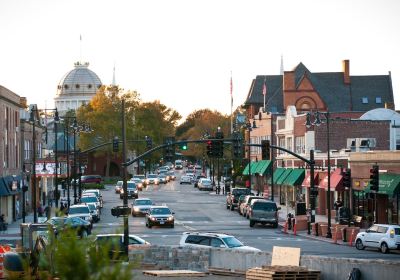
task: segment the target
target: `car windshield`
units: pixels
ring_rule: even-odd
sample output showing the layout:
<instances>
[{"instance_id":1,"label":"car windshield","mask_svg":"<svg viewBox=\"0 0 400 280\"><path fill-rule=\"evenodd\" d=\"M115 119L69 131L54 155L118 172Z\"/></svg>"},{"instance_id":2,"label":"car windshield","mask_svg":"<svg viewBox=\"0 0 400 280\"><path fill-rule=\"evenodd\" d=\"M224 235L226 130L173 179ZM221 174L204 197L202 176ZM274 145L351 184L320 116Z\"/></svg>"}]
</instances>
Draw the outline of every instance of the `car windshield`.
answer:
<instances>
[{"instance_id":1,"label":"car windshield","mask_svg":"<svg viewBox=\"0 0 400 280\"><path fill-rule=\"evenodd\" d=\"M96 210L96 206L93 204L88 204L89 208L91 211Z\"/></svg>"},{"instance_id":2,"label":"car windshield","mask_svg":"<svg viewBox=\"0 0 400 280\"><path fill-rule=\"evenodd\" d=\"M152 215L156 215L171 214L171 213L170 209L166 208L153 208L152 210L151 208L151 213Z\"/></svg>"},{"instance_id":3,"label":"car windshield","mask_svg":"<svg viewBox=\"0 0 400 280\"><path fill-rule=\"evenodd\" d=\"M239 195L239 196L243 194L248 194L249 192L249 190L247 189L233 189L232 192L233 195Z\"/></svg>"},{"instance_id":4,"label":"car windshield","mask_svg":"<svg viewBox=\"0 0 400 280\"><path fill-rule=\"evenodd\" d=\"M86 191L82 193L85 194L92 194L90 195L94 194L97 198L99 195L99 193L95 191Z\"/></svg>"},{"instance_id":5,"label":"car windshield","mask_svg":"<svg viewBox=\"0 0 400 280\"><path fill-rule=\"evenodd\" d=\"M117 186L122 186L123 185L123 181L118 181L117 184Z\"/></svg>"},{"instance_id":6,"label":"car windshield","mask_svg":"<svg viewBox=\"0 0 400 280\"><path fill-rule=\"evenodd\" d=\"M211 184L211 180L207 179L204 180L204 178L201 182L203 183L201 184Z\"/></svg>"},{"instance_id":7,"label":"car windshield","mask_svg":"<svg viewBox=\"0 0 400 280\"><path fill-rule=\"evenodd\" d=\"M76 207L70 208L68 213L71 214L83 214L81 213L85 214L90 212L88 207L86 206L84 207Z\"/></svg>"},{"instance_id":8,"label":"car windshield","mask_svg":"<svg viewBox=\"0 0 400 280\"><path fill-rule=\"evenodd\" d=\"M47 222L55 226L58 226L63 225L65 219L61 218L56 218L58 219L49 219Z\"/></svg>"},{"instance_id":9,"label":"car windshield","mask_svg":"<svg viewBox=\"0 0 400 280\"><path fill-rule=\"evenodd\" d=\"M94 202L94 203L98 202L98 201L97 197L93 196L84 196L81 198L81 202L84 203L89 203Z\"/></svg>"},{"instance_id":10,"label":"car windshield","mask_svg":"<svg viewBox=\"0 0 400 280\"><path fill-rule=\"evenodd\" d=\"M241 247L244 246L239 240L234 237L224 237L226 238L222 238L229 248Z\"/></svg>"},{"instance_id":11,"label":"car windshield","mask_svg":"<svg viewBox=\"0 0 400 280\"><path fill-rule=\"evenodd\" d=\"M133 182L127 182L127 188L130 189L135 189L136 188L136 184Z\"/></svg>"},{"instance_id":12,"label":"car windshield","mask_svg":"<svg viewBox=\"0 0 400 280\"><path fill-rule=\"evenodd\" d=\"M136 200L134 204L135 205L152 205L152 201L150 200Z\"/></svg>"},{"instance_id":13,"label":"car windshield","mask_svg":"<svg viewBox=\"0 0 400 280\"><path fill-rule=\"evenodd\" d=\"M277 209L276 204L272 203L255 202L253 206L253 210L257 210L270 211L276 211Z\"/></svg>"},{"instance_id":14,"label":"car windshield","mask_svg":"<svg viewBox=\"0 0 400 280\"><path fill-rule=\"evenodd\" d=\"M149 174L148 177L148 178L152 179L157 178L157 175L153 174Z\"/></svg>"},{"instance_id":15,"label":"car windshield","mask_svg":"<svg viewBox=\"0 0 400 280\"><path fill-rule=\"evenodd\" d=\"M145 178L144 175L136 175L132 178L143 179Z\"/></svg>"}]
</instances>

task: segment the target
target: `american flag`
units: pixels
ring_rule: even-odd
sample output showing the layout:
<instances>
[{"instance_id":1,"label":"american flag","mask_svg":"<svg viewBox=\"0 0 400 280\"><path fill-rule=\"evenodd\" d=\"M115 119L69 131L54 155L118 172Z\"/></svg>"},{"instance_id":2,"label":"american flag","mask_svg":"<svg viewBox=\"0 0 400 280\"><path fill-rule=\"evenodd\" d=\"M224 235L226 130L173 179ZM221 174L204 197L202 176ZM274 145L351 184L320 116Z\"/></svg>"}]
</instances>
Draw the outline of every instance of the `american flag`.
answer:
<instances>
[{"instance_id":1,"label":"american flag","mask_svg":"<svg viewBox=\"0 0 400 280\"><path fill-rule=\"evenodd\" d=\"M263 87L262 92L263 95L266 96L267 92L266 80L264 79Z\"/></svg>"}]
</instances>

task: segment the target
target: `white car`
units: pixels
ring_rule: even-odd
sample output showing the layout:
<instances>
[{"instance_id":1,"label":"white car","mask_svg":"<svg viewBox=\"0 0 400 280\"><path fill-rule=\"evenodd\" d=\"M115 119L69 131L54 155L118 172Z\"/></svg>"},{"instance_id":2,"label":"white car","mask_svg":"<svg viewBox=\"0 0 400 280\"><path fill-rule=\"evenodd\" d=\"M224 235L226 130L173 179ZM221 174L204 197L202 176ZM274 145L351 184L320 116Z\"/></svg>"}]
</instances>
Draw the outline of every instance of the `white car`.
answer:
<instances>
[{"instance_id":1,"label":"white car","mask_svg":"<svg viewBox=\"0 0 400 280\"><path fill-rule=\"evenodd\" d=\"M93 221L91 213L88 205L83 204L80 204L76 205L71 205L68 211L68 217L78 217L86 221L89 221L92 225L93 223Z\"/></svg>"},{"instance_id":2,"label":"white car","mask_svg":"<svg viewBox=\"0 0 400 280\"><path fill-rule=\"evenodd\" d=\"M378 224L374 224L364 232L358 233L356 237L356 241L355 245L358 250L362 250L366 247L380 248L382 253L388 253L390 249L400 249L400 226L398 225Z\"/></svg>"},{"instance_id":3,"label":"white car","mask_svg":"<svg viewBox=\"0 0 400 280\"><path fill-rule=\"evenodd\" d=\"M219 248L223 248L237 250L243 250L256 252L260 252L260 250L254 247L246 246L233 236L225 234L218 233L196 232L184 232L180 240L180 246L185 247L191 247L208 248L212 247Z\"/></svg>"},{"instance_id":4,"label":"white car","mask_svg":"<svg viewBox=\"0 0 400 280\"><path fill-rule=\"evenodd\" d=\"M191 184L192 182L192 177L185 175L183 175L180 180L180 184Z\"/></svg>"},{"instance_id":5,"label":"white car","mask_svg":"<svg viewBox=\"0 0 400 280\"><path fill-rule=\"evenodd\" d=\"M154 174L148 174L146 181L146 185L153 184L158 185L159 183L158 175Z\"/></svg>"},{"instance_id":6,"label":"white car","mask_svg":"<svg viewBox=\"0 0 400 280\"><path fill-rule=\"evenodd\" d=\"M213 190L212 181L208 178L200 178L198 183L197 185L199 190L211 190L211 191Z\"/></svg>"},{"instance_id":7,"label":"white car","mask_svg":"<svg viewBox=\"0 0 400 280\"><path fill-rule=\"evenodd\" d=\"M121 190L123 187L123 181L118 181L115 186L115 193L119 194Z\"/></svg>"}]
</instances>

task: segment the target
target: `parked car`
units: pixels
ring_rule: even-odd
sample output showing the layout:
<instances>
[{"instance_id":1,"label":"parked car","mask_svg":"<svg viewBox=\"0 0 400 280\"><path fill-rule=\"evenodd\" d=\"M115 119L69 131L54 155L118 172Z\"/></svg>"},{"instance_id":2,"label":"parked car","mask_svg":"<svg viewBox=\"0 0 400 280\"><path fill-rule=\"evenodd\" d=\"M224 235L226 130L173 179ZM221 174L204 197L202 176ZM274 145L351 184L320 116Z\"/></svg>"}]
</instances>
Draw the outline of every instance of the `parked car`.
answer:
<instances>
[{"instance_id":1,"label":"parked car","mask_svg":"<svg viewBox=\"0 0 400 280\"><path fill-rule=\"evenodd\" d=\"M84 195L80 198L79 202L83 204L94 203L96 207L96 208L100 209L100 203L97 197L93 194L89 195Z\"/></svg>"},{"instance_id":2,"label":"parked car","mask_svg":"<svg viewBox=\"0 0 400 280\"><path fill-rule=\"evenodd\" d=\"M99 200L100 204L100 208L102 208L104 203L103 200L102 195L99 189L87 189L82 192L82 196L85 195L92 194L96 195L96 196Z\"/></svg>"},{"instance_id":3,"label":"parked car","mask_svg":"<svg viewBox=\"0 0 400 280\"><path fill-rule=\"evenodd\" d=\"M53 226L55 234L59 234L58 233L68 229L73 229L77 231L77 235L81 237L86 237L91 234L91 223L78 217L53 217L49 219L45 222Z\"/></svg>"},{"instance_id":4,"label":"parked car","mask_svg":"<svg viewBox=\"0 0 400 280\"><path fill-rule=\"evenodd\" d=\"M123 181L117 181L117 182L115 186L115 193L119 194L123 186Z\"/></svg>"},{"instance_id":5,"label":"parked car","mask_svg":"<svg viewBox=\"0 0 400 280\"><path fill-rule=\"evenodd\" d=\"M130 198L138 198L138 190L136 186L135 182L131 181L128 181L127 184L127 197ZM124 194L124 190L122 188L120 194L120 199L123 199Z\"/></svg>"},{"instance_id":6,"label":"parked car","mask_svg":"<svg viewBox=\"0 0 400 280\"><path fill-rule=\"evenodd\" d=\"M236 250L241 250L254 251L259 252L260 250L254 247L246 246L241 242L237 239L234 236L220 233L196 232L184 232L180 240L180 246L187 247L191 247L208 248L213 247L220 248L224 248Z\"/></svg>"},{"instance_id":7,"label":"parked car","mask_svg":"<svg viewBox=\"0 0 400 280\"><path fill-rule=\"evenodd\" d=\"M374 224L364 232L357 233L355 246L358 250L362 250L366 247L379 248L381 252L385 254L389 252L390 250L395 249L400 249L400 226L398 225L378 224Z\"/></svg>"},{"instance_id":8,"label":"parked car","mask_svg":"<svg viewBox=\"0 0 400 280\"><path fill-rule=\"evenodd\" d=\"M248 209L252 200L255 199L262 199L262 197L258 196L251 195L247 195L246 197L245 195L244 201L240 204L239 209L239 214L247 218L248 218Z\"/></svg>"},{"instance_id":9,"label":"parked car","mask_svg":"<svg viewBox=\"0 0 400 280\"><path fill-rule=\"evenodd\" d=\"M141 199L136 199L132 202L131 213L133 217L142 215L146 215L149 211L150 207L153 206L153 202L148 198L139 198Z\"/></svg>"},{"instance_id":10,"label":"parked car","mask_svg":"<svg viewBox=\"0 0 400 280\"><path fill-rule=\"evenodd\" d=\"M158 185L159 183L158 175L154 174L148 174L146 181L146 185L153 184Z\"/></svg>"},{"instance_id":11,"label":"parked car","mask_svg":"<svg viewBox=\"0 0 400 280\"><path fill-rule=\"evenodd\" d=\"M206 176L202 175L197 175L195 180L194 181L194 187L197 188L198 187L198 183L201 178L206 178Z\"/></svg>"},{"instance_id":12,"label":"parked car","mask_svg":"<svg viewBox=\"0 0 400 280\"><path fill-rule=\"evenodd\" d=\"M263 225L267 224L271 224L274 228L278 228L278 212L281 208L277 206L275 202L270 200L262 199L253 199L248 209L248 215L250 222L250 227L253 227L256 223L260 223Z\"/></svg>"},{"instance_id":13,"label":"parked car","mask_svg":"<svg viewBox=\"0 0 400 280\"><path fill-rule=\"evenodd\" d=\"M182 177L181 175L180 184L190 184L192 183L191 178L190 176L184 175Z\"/></svg>"},{"instance_id":14,"label":"parked car","mask_svg":"<svg viewBox=\"0 0 400 280\"><path fill-rule=\"evenodd\" d=\"M110 257L116 257L124 255L124 234L119 234L113 233L115 234L98 234L94 240L94 244L98 250L103 246L109 246L109 253ZM128 251L145 248L151 245L150 243L143 239L138 236L129 233L128 247Z\"/></svg>"},{"instance_id":15,"label":"parked car","mask_svg":"<svg viewBox=\"0 0 400 280\"><path fill-rule=\"evenodd\" d=\"M68 217L78 217L82 219L91 223L91 224L93 223L92 216L91 217L89 206L88 206L84 204L76 204L78 205L73 205L69 207L68 212Z\"/></svg>"},{"instance_id":16,"label":"parked car","mask_svg":"<svg viewBox=\"0 0 400 280\"><path fill-rule=\"evenodd\" d=\"M247 195L240 195L238 199L238 205L237 210L241 216L240 210L240 207L242 203L243 203L246 196Z\"/></svg>"},{"instance_id":17,"label":"parked car","mask_svg":"<svg viewBox=\"0 0 400 280\"><path fill-rule=\"evenodd\" d=\"M100 210L96 205L95 203L87 203L85 204L89 206L90 213L92 217L93 222L98 222L100 219Z\"/></svg>"},{"instance_id":18,"label":"parked car","mask_svg":"<svg viewBox=\"0 0 400 280\"><path fill-rule=\"evenodd\" d=\"M162 226L170 226L172 229L174 226L174 212L173 212L166 206L154 206L150 207L149 211L146 216L146 226L150 228L155 225Z\"/></svg>"},{"instance_id":19,"label":"parked car","mask_svg":"<svg viewBox=\"0 0 400 280\"><path fill-rule=\"evenodd\" d=\"M81 176L81 178L82 184L91 183L100 184L102 180L102 177L99 175L85 175Z\"/></svg>"},{"instance_id":20,"label":"parked car","mask_svg":"<svg viewBox=\"0 0 400 280\"><path fill-rule=\"evenodd\" d=\"M235 210L233 209L238 206L238 200L241 194L242 195L248 195L252 194L250 189L248 188L233 188L231 192L227 193L226 200L226 208L231 210L231 211Z\"/></svg>"},{"instance_id":21,"label":"parked car","mask_svg":"<svg viewBox=\"0 0 400 280\"><path fill-rule=\"evenodd\" d=\"M201 178L198 183L198 189L201 190L211 190L211 191L213 190L212 181L210 179L206 178Z\"/></svg>"}]
</instances>

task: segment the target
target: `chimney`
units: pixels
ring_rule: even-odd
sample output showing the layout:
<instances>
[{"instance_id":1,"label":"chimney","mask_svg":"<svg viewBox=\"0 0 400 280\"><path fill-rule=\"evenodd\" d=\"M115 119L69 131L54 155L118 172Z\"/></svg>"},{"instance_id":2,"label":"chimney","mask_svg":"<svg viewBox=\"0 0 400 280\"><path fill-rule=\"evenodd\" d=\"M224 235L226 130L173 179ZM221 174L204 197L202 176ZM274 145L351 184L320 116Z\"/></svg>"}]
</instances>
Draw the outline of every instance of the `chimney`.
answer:
<instances>
[{"instance_id":1,"label":"chimney","mask_svg":"<svg viewBox=\"0 0 400 280\"><path fill-rule=\"evenodd\" d=\"M20 97L20 104L25 110L28 106L27 105L27 98L25 97Z\"/></svg>"},{"instance_id":2,"label":"chimney","mask_svg":"<svg viewBox=\"0 0 400 280\"><path fill-rule=\"evenodd\" d=\"M343 74L343 78L344 84L349 85L350 83L350 71L349 66L350 68L349 62L350 64L349 60L343 60L342 62Z\"/></svg>"}]
</instances>

